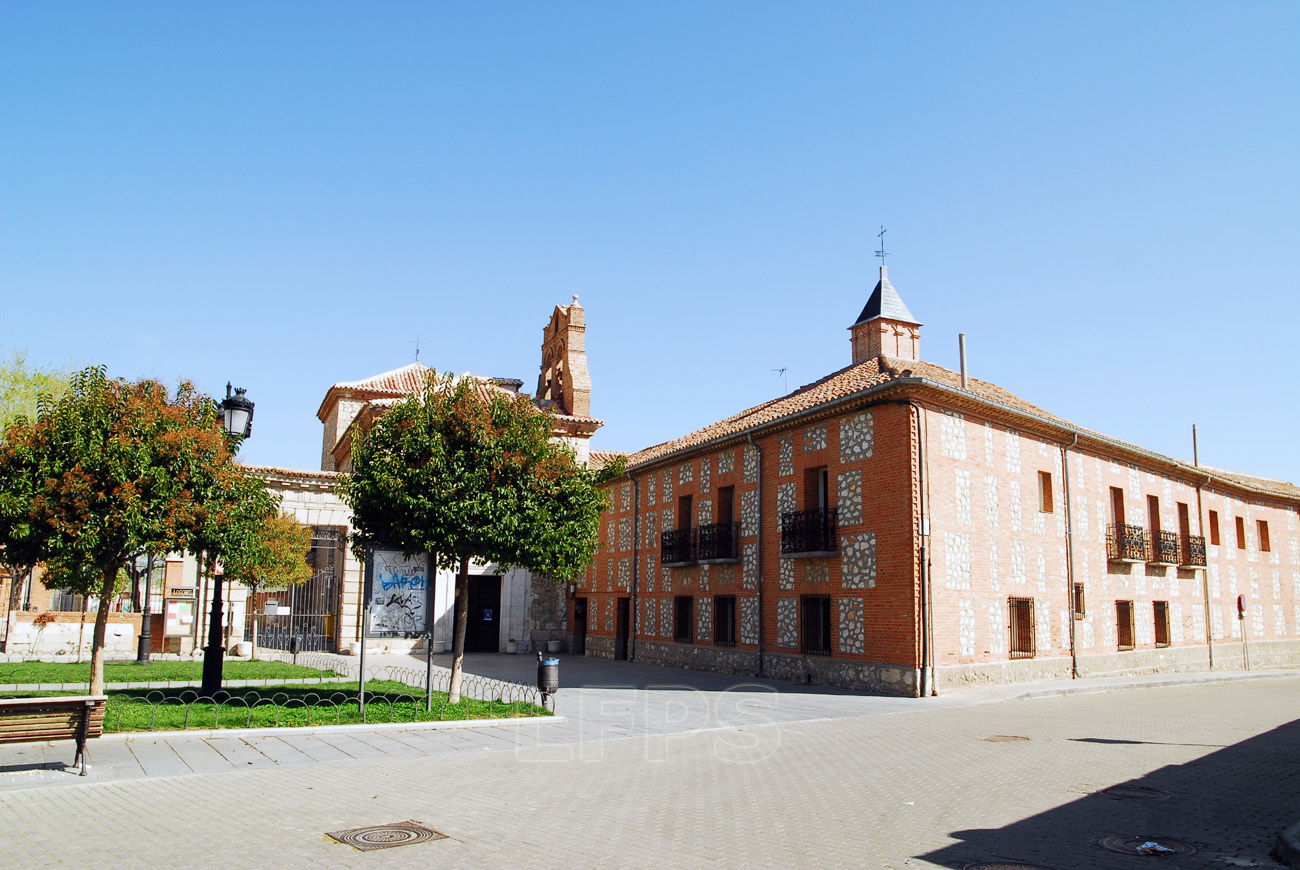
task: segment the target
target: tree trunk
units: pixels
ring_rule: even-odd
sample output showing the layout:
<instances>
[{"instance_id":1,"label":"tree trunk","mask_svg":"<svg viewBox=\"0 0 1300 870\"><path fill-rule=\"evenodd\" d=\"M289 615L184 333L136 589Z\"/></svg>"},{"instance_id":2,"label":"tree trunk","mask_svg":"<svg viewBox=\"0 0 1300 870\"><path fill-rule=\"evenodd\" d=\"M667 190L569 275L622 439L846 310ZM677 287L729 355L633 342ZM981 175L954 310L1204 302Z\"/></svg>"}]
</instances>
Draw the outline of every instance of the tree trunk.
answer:
<instances>
[{"instance_id":1,"label":"tree trunk","mask_svg":"<svg viewBox=\"0 0 1300 870\"><path fill-rule=\"evenodd\" d=\"M251 620L251 642L252 640L251 660L257 660L258 630L258 615L255 611L256 603L257 583L251 581L248 585L249 589L246 601L251 602L254 610L250 615L249 610L249 604L245 605L245 618Z\"/></svg>"},{"instance_id":2,"label":"tree trunk","mask_svg":"<svg viewBox=\"0 0 1300 870\"><path fill-rule=\"evenodd\" d=\"M30 572L30 568L25 571L20 571L16 566L5 566L10 578L10 587L5 618L5 633L4 638L0 640L0 652L9 652L11 634L14 622L13 613L20 607L23 587L26 581L26 577Z\"/></svg>"},{"instance_id":3,"label":"tree trunk","mask_svg":"<svg viewBox=\"0 0 1300 870\"><path fill-rule=\"evenodd\" d=\"M117 581L118 567L114 566L103 570L104 580L98 604L92 639L90 695L102 695L105 689L103 651L110 601Z\"/></svg>"},{"instance_id":4,"label":"tree trunk","mask_svg":"<svg viewBox=\"0 0 1300 870\"><path fill-rule=\"evenodd\" d=\"M465 641L468 617L468 583L470 558L463 555L455 585L455 624L453 640L453 654L449 690L449 703L459 704Z\"/></svg>"}]
</instances>

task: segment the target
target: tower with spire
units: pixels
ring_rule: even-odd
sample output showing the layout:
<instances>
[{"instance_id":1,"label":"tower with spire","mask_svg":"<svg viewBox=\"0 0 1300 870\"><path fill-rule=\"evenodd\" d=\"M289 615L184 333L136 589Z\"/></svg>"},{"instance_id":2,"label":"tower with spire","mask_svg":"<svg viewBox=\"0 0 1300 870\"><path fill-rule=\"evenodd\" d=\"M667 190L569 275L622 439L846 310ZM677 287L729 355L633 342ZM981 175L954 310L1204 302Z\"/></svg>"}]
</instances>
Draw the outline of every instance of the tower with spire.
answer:
<instances>
[{"instance_id":1,"label":"tower with spire","mask_svg":"<svg viewBox=\"0 0 1300 870\"><path fill-rule=\"evenodd\" d=\"M913 361L920 359L920 323L909 310L888 278L887 266L881 264L879 280L856 321L851 327L852 362L856 364L875 357L884 356Z\"/></svg>"}]
</instances>

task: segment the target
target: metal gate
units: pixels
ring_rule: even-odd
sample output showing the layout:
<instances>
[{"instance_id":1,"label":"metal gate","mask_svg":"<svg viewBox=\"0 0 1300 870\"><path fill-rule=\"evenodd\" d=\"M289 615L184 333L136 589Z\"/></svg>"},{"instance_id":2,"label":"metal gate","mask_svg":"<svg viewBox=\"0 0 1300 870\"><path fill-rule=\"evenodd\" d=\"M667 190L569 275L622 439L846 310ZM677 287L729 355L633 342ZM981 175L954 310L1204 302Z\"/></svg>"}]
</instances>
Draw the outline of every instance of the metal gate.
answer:
<instances>
[{"instance_id":1,"label":"metal gate","mask_svg":"<svg viewBox=\"0 0 1300 870\"><path fill-rule=\"evenodd\" d=\"M313 577L301 586L259 593L255 605L258 612L253 618L257 620L257 642L260 647L290 650L296 637L301 651L333 651L337 627L337 609L347 543L346 529L338 527L318 527L313 527L313 538L308 560L313 568ZM276 600L288 606L290 612L285 616L261 613L268 600ZM245 628L245 640L252 641L252 619Z\"/></svg>"}]
</instances>

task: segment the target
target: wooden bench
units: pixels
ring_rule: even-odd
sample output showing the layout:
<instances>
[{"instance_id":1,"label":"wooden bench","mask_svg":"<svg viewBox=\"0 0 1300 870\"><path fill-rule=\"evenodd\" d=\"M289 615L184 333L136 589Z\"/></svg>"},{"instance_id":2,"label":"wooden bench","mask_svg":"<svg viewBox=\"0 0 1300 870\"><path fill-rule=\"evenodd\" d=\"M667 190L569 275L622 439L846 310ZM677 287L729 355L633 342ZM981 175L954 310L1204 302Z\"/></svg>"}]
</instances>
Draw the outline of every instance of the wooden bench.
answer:
<instances>
[{"instance_id":1,"label":"wooden bench","mask_svg":"<svg viewBox=\"0 0 1300 870\"><path fill-rule=\"evenodd\" d=\"M25 698L0 698L0 744L71 739L78 741L73 766L81 765L80 776L86 776L88 766L86 740L102 735L106 696L92 696Z\"/></svg>"}]
</instances>

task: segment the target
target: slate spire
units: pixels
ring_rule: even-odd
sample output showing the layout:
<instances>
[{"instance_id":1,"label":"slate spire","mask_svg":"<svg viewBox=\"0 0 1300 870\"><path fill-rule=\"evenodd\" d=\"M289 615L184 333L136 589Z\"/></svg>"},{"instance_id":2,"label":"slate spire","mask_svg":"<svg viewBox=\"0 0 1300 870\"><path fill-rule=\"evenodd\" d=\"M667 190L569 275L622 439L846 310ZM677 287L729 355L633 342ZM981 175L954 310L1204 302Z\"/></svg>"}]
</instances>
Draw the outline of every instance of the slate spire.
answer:
<instances>
[{"instance_id":1,"label":"slate spire","mask_svg":"<svg viewBox=\"0 0 1300 870\"><path fill-rule=\"evenodd\" d=\"M920 323L908 308L888 278L887 266L881 265L879 279L858 318L850 328L854 364L879 356L886 356L907 360L919 360Z\"/></svg>"}]
</instances>

